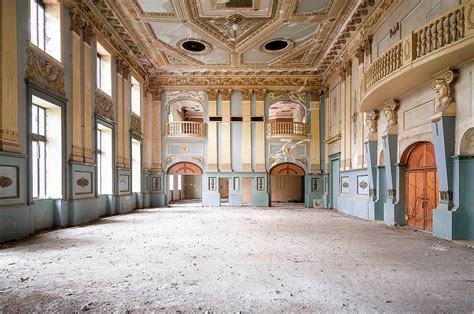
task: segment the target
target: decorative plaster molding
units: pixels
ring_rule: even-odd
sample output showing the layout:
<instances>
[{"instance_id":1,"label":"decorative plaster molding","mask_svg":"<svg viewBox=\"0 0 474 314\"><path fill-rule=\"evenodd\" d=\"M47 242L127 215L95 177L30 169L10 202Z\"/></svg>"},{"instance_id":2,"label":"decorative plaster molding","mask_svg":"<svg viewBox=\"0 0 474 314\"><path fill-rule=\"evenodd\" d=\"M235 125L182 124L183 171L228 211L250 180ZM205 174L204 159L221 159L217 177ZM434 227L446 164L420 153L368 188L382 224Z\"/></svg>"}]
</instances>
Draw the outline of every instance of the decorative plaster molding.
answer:
<instances>
[{"instance_id":1,"label":"decorative plaster molding","mask_svg":"<svg viewBox=\"0 0 474 314\"><path fill-rule=\"evenodd\" d=\"M135 114L132 113L130 116L130 130L134 133L142 135L141 118Z\"/></svg>"},{"instance_id":2,"label":"decorative plaster molding","mask_svg":"<svg viewBox=\"0 0 474 314\"><path fill-rule=\"evenodd\" d=\"M399 101L395 99L393 99L387 102L386 102L383 110L385 118L387 122L386 130L385 130L384 134L394 134L398 133L397 126L397 110L399 106Z\"/></svg>"},{"instance_id":3,"label":"decorative plaster molding","mask_svg":"<svg viewBox=\"0 0 474 314\"><path fill-rule=\"evenodd\" d=\"M29 46L27 50L27 61L26 78L31 81L32 81L46 89L54 92L64 97L65 96L64 73L63 69L60 64L53 60L45 54L37 52L36 49Z\"/></svg>"},{"instance_id":4,"label":"decorative plaster molding","mask_svg":"<svg viewBox=\"0 0 474 314\"><path fill-rule=\"evenodd\" d=\"M114 109L113 100L112 98L101 91L100 90L96 90L95 97L95 113L98 115L102 116L111 120L115 120L114 117Z\"/></svg>"},{"instance_id":5,"label":"decorative plaster molding","mask_svg":"<svg viewBox=\"0 0 474 314\"><path fill-rule=\"evenodd\" d=\"M377 133L378 123L377 124L378 116L379 116L378 111L374 110L366 114L366 123L369 133L368 135L376 134Z\"/></svg>"}]
</instances>

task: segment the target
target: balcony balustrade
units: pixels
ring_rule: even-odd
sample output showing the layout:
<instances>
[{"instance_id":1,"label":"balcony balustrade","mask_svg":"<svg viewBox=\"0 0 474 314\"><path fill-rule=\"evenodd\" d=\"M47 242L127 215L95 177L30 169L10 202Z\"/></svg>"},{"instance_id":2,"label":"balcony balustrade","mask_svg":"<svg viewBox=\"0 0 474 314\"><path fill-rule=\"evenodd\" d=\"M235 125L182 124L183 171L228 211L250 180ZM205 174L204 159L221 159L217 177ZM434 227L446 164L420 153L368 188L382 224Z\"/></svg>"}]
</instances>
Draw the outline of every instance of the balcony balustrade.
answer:
<instances>
[{"instance_id":1,"label":"balcony balustrade","mask_svg":"<svg viewBox=\"0 0 474 314\"><path fill-rule=\"evenodd\" d=\"M267 126L267 137L274 138L304 138L308 137L309 133L309 129L307 123L293 122L270 122Z\"/></svg>"},{"instance_id":2,"label":"balcony balustrade","mask_svg":"<svg viewBox=\"0 0 474 314\"><path fill-rule=\"evenodd\" d=\"M207 135L207 127L206 123L200 122L181 121L179 122L169 122L165 124L165 135L168 137L190 137L205 138Z\"/></svg>"},{"instance_id":3,"label":"balcony balustrade","mask_svg":"<svg viewBox=\"0 0 474 314\"><path fill-rule=\"evenodd\" d=\"M374 109L385 101L403 94L431 79L433 75L448 67L455 66L474 57L474 0L470 0L463 4L435 19L414 31L390 48L373 62L365 73L361 85L362 96L361 111L367 111Z\"/></svg>"}]
</instances>

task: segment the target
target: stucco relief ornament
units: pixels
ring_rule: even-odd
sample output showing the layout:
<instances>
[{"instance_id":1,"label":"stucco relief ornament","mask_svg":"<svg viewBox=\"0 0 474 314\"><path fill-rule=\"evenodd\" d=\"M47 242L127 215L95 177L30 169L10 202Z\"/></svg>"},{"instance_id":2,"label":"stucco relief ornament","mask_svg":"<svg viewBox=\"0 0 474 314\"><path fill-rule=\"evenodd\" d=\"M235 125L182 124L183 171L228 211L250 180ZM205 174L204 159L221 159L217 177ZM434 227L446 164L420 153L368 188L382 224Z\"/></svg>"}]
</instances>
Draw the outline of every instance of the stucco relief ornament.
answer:
<instances>
[{"instance_id":1,"label":"stucco relief ornament","mask_svg":"<svg viewBox=\"0 0 474 314\"><path fill-rule=\"evenodd\" d=\"M398 100L392 100L388 102L387 102L384 107L384 115L386 119L387 123L385 133L388 133L392 131L396 131L397 120L397 116L396 111L398 107L399 103Z\"/></svg>"},{"instance_id":2,"label":"stucco relief ornament","mask_svg":"<svg viewBox=\"0 0 474 314\"><path fill-rule=\"evenodd\" d=\"M374 110L366 114L366 123L369 133L369 135L377 133L377 126L378 112Z\"/></svg>"},{"instance_id":3,"label":"stucco relief ornament","mask_svg":"<svg viewBox=\"0 0 474 314\"><path fill-rule=\"evenodd\" d=\"M435 90L438 100L438 104L434 113L438 114L455 115L456 111L455 92L454 82L458 76L458 70L450 69L435 78L432 83L432 89Z\"/></svg>"}]
</instances>

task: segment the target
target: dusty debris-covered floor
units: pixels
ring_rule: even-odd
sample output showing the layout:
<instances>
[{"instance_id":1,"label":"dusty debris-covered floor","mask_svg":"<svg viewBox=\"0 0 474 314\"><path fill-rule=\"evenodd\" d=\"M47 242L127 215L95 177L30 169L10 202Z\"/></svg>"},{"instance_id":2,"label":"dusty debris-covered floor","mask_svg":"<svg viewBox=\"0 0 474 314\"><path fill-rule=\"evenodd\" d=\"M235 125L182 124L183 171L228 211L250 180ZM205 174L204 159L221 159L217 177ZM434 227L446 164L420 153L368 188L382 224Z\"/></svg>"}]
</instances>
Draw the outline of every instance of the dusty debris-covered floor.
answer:
<instances>
[{"instance_id":1,"label":"dusty debris-covered floor","mask_svg":"<svg viewBox=\"0 0 474 314\"><path fill-rule=\"evenodd\" d=\"M348 217L328 210L295 208L288 209L214 208L175 207L162 209L143 210L127 215L111 217L90 225L43 233L25 241L0 246L0 312L51 311L141 311L145 310L198 312L247 311L283 311L306 312L314 311L407 312L472 312L474 291L474 251L468 247L434 238L428 234L404 228L391 228L381 224Z\"/></svg>"}]
</instances>

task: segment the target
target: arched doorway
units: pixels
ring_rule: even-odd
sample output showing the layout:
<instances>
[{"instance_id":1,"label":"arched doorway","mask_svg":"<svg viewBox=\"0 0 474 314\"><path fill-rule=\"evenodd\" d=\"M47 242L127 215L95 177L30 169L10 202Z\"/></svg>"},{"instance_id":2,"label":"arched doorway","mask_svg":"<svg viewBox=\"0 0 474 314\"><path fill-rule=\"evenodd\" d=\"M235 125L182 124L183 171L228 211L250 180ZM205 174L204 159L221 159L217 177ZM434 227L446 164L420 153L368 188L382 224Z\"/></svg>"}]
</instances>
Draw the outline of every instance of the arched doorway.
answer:
<instances>
[{"instance_id":1,"label":"arched doorway","mask_svg":"<svg viewBox=\"0 0 474 314\"><path fill-rule=\"evenodd\" d=\"M202 169L198 166L189 162L180 162L175 164L168 169L168 198L169 202L174 202L183 201L195 203L201 201L202 197Z\"/></svg>"},{"instance_id":2,"label":"arched doorway","mask_svg":"<svg viewBox=\"0 0 474 314\"><path fill-rule=\"evenodd\" d=\"M438 205L438 177L435 158L434 145L428 142L424 142L413 145L407 149L402 158L406 160L406 221L408 225L425 230L432 230L432 219L433 209Z\"/></svg>"},{"instance_id":3,"label":"arched doorway","mask_svg":"<svg viewBox=\"0 0 474 314\"><path fill-rule=\"evenodd\" d=\"M305 173L304 169L293 163L283 163L277 165L271 169L270 173L271 187L271 203L300 203L304 202L305 181L304 183Z\"/></svg>"}]
</instances>

